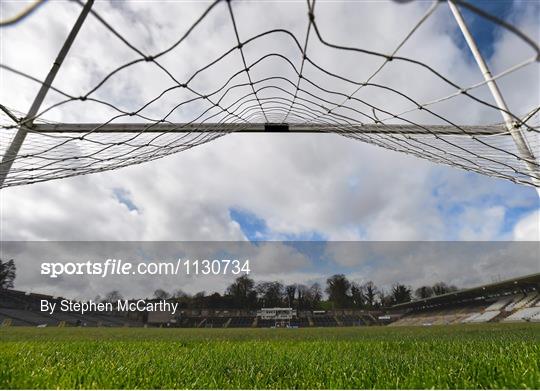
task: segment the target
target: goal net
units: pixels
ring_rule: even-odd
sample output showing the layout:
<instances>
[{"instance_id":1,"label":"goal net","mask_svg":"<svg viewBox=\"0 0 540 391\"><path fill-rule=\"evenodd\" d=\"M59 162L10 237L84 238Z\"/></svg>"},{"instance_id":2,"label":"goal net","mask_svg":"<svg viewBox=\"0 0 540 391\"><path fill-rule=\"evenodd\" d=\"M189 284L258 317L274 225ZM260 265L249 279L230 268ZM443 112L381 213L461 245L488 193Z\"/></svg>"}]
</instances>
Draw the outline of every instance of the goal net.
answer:
<instances>
[{"instance_id":1,"label":"goal net","mask_svg":"<svg viewBox=\"0 0 540 391\"><path fill-rule=\"evenodd\" d=\"M0 65L3 85L0 97L1 154L0 179L2 188L110 170L146 162L180 152L232 133L314 133L330 133L470 171L539 188L539 58L538 36L530 36L511 20L503 20L464 1L407 3L393 2L308 2L271 5L267 2L217 1L191 7L187 2L154 4L150 14L137 13L136 6L113 14L106 12L107 4L88 2L3 3L1 9L2 58ZM65 9L72 18L65 18L62 38L46 34L32 44L36 52L50 40L61 49L53 64L34 64L33 56L11 42L48 24L50 13ZM487 61L492 73L475 65L483 60L460 13L472 15L496 31L504 45L520 49ZM376 29L389 23L397 25L390 35L381 33L381 40L366 40L367 29ZM450 43L452 37L461 42L461 63L449 64L443 60L458 45ZM403 20L385 21L386 9L399 8ZM25 90L34 92L29 102L13 98ZM183 20L178 26L165 23L171 19L168 12ZM366 7L374 18L362 19ZM144 40L137 34L145 30Z\"/></svg>"}]
</instances>

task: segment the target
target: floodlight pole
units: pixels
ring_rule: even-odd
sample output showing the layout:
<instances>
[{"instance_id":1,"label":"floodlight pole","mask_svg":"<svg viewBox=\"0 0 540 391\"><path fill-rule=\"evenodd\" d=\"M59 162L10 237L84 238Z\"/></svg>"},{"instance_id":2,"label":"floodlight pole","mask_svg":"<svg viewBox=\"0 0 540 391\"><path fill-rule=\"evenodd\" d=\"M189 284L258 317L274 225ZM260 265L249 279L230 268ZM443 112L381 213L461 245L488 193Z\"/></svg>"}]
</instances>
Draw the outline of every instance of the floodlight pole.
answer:
<instances>
[{"instance_id":1,"label":"floodlight pole","mask_svg":"<svg viewBox=\"0 0 540 391\"><path fill-rule=\"evenodd\" d=\"M500 111L505 123L507 129L512 137L520 155L528 169L532 181L537 188L537 191L540 196L540 172L536 158L528 146L524 137L516 123L509 114L509 110L499 89L487 65L478 48L474 39L471 34L469 29L464 20L461 12L453 0L448 0L448 4L467 43L481 71L493 97Z\"/></svg>"},{"instance_id":2,"label":"floodlight pole","mask_svg":"<svg viewBox=\"0 0 540 391\"><path fill-rule=\"evenodd\" d=\"M16 134L2 159L0 166L0 188L2 188L5 180L18 153L28 133L27 129L32 127L34 119L40 108L53 81L77 35L95 0L87 0L80 14L68 36L39 91L34 100L25 118L22 120L23 126L20 126Z\"/></svg>"}]
</instances>

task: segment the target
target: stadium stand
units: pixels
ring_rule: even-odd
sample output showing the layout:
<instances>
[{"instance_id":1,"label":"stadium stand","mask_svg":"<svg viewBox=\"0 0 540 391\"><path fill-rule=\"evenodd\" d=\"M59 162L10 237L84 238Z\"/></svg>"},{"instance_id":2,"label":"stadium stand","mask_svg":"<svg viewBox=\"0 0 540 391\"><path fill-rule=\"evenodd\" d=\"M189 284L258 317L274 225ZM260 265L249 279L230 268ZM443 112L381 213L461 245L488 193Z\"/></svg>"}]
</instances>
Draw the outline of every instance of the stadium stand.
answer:
<instances>
[{"instance_id":1,"label":"stadium stand","mask_svg":"<svg viewBox=\"0 0 540 391\"><path fill-rule=\"evenodd\" d=\"M529 318L529 321L534 322L540 322L540 313L535 314L537 315L533 315L533 316Z\"/></svg>"},{"instance_id":2,"label":"stadium stand","mask_svg":"<svg viewBox=\"0 0 540 391\"><path fill-rule=\"evenodd\" d=\"M461 323L470 323L477 318L483 314L480 312L476 312L471 314L465 318L461 320Z\"/></svg>"},{"instance_id":3,"label":"stadium stand","mask_svg":"<svg viewBox=\"0 0 540 391\"><path fill-rule=\"evenodd\" d=\"M442 325L464 323L468 322L477 316L479 316L485 307L484 303L475 302L468 303L448 304L433 307L417 308L410 310L404 314L397 320L389 324L395 326L415 326Z\"/></svg>"},{"instance_id":4,"label":"stadium stand","mask_svg":"<svg viewBox=\"0 0 540 391\"><path fill-rule=\"evenodd\" d=\"M342 326L362 326L366 325L366 323L363 318L362 316L358 316L350 315L346 314L348 315L337 316L340 321Z\"/></svg>"},{"instance_id":5,"label":"stadium stand","mask_svg":"<svg viewBox=\"0 0 540 391\"><path fill-rule=\"evenodd\" d=\"M45 315L41 315L32 311L22 309L0 308L0 313L4 316L13 320L22 322L27 324L36 326L40 325L57 326L59 321L51 317Z\"/></svg>"},{"instance_id":6,"label":"stadium stand","mask_svg":"<svg viewBox=\"0 0 540 391\"><path fill-rule=\"evenodd\" d=\"M471 323L483 323L491 321L493 319L498 316L501 312L499 311L485 311L483 312L477 316L476 316L469 321ZM466 323L468 322L463 322Z\"/></svg>"},{"instance_id":7,"label":"stadium stand","mask_svg":"<svg viewBox=\"0 0 540 391\"><path fill-rule=\"evenodd\" d=\"M519 303L525 298L525 295L521 294L515 294L517 295L513 295L509 304L504 307L504 310L507 311L512 311L516 306Z\"/></svg>"},{"instance_id":8,"label":"stadium stand","mask_svg":"<svg viewBox=\"0 0 540 391\"><path fill-rule=\"evenodd\" d=\"M307 317L299 317L297 318L292 320L291 322L291 326L294 327L309 327L310 325L309 321Z\"/></svg>"},{"instance_id":9,"label":"stadium stand","mask_svg":"<svg viewBox=\"0 0 540 391\"><path fill-rule=\"evenodd\" d=\"M320 316L322 315L317 315L312 317L315 327L337 327L338 325L337 321L336 320L333 316L326 315Z\"/></svg>"},{"instance_id":10,"label":"stadium stand","mask_svg":"<svg viewBox=\"0 0 540 391\"><path fill-rule=\"evenodd\" d=\"M528 307L534 303L538 298L538 292L534 291L526 294L525 297L514 305L514 309L518 309Z\"/></svg>"},{"instance_id":11,"label":"stadium stand","mask_svg":"<svg viewBox=\"0 0 540 391\"><path fill-rule=\"evenodd\" d=\"M228 322L229 318L221 317L209 317L208 319L207 317L203 327L207 327L211 328L215 327L219 327L223 328L227 322Z\"/></svg>"},{"instance_id":12,"label":"stadium stand","mask_svg":"<svg viewBox=\"0 0 540 391\"><path fill-rule=\"evenodd\" d=\"M402 313L399 319L390 325L396 326L412 326L468 323L535 321L540 321L540 307L534 307L540 298L540 273L508 280L424 299L401 304L392 307L393 311Z\"/></svg>"},{"instance_id":13,"label":"stadium stand","mask_svg":"<svg viewBox=\"0 0 540 391\"><path fill-rule=\"evenodd\" d=\"M34 326L33 324L27 321L11 317L2 313L0 313L0 324L3 326Z\"/></svg>"},{"instance_id":14,"label":"stadium stand","mask_svg":"<svg viewBox=\"0 0 540 391\"><path fill-rule=\"evenodd\" d=\"M488 311L502 310L506 305L510 303L511 299L511 297L504 297L499 299L485 309Z\"/></svg>"},{"instance_id":15,"label":"stadium stand","mask_svg":"<svg viewBox=\"0 0 540 391\"><path fill-rule=\"evenodd\" d=\"M257 323L257 327L266 328L275 327L276 322L274 321L276 320L268 319L259 319Z\"/></svg>"},{"instance_id":16,"label":"stadium stand","mask_svg":"<svg viewBox=\"0 0 540 391\"><path fill-rule=\"evenodd\" d=\"M137 319L130 319L126 318L127 314L103 313L95 313L80 315L80 313L56 311L52 314L40 311L40 306L41 300L46 300L58 304L61 302L62 298L39 294L8 289L0 289L0 325L8 326L68 326L95 327L99 326L108 327L116 327L127 326L134 327L143 326L143 323Z\"/></svg>"},{"instance_id":17,"label":"stadium stand","mask_svg":"<svg viewBox=\"0 0 540 391\"><path fill-rule=\"evenodd\" d=\"M84 316L80 316L71 313L67 313L57 312L50 316L60 321L64 321L69 326L89 326L94 327L98 326L97 321L91 321L88 317Z\"/></svg>"},{"instance_id":18,"label":"stadium stand","mask_svg":"<svg viewBox=\"0 0 540 391\"><path fill-rule=\"evenodd\" d=\"M337 310L295 311L290 319L264 319L257 315L257 311L234 309L219 310L205 309L184 309L174 317L151 318L147 312L95 312L82 314L75 312L61 312L57 311L52 314L40 311L40 301L45 299L59 304L62 298L14 290L0 289L0 327L18 326L49 327L136 327L149 326L153 327L214 328L231 328L314 327L352 327L389 324L393 326L423 326L491 322L540 322L540 273L535 274L401 304L382 310L341 309Z\"/></svg>"},{"instance_id":19,"label":"stadium stand","mask_svg":"<svg viewBox=\"0 0 540 391\"><path fill-rule=\"evenodd\" d=\"M540 307L531 307L527 308L522 308L518 310L503 320L503 322L515 322L528 321L535 316L540 314Z\"/></svg>"},{"instance_id":20,"label":"stadium stand","mask_svg":"<svg viewBox=\"0 0 540 391\"><path fill-rule=\"evenodd\" d=\"M254 316L248 317L250 316L233 316L235 317L231 317L231 321L228 326L229 328L233 328L237 327L239 328L246 327L250 327L253 323L255 317Z\"/></svg>"}]
</instances>

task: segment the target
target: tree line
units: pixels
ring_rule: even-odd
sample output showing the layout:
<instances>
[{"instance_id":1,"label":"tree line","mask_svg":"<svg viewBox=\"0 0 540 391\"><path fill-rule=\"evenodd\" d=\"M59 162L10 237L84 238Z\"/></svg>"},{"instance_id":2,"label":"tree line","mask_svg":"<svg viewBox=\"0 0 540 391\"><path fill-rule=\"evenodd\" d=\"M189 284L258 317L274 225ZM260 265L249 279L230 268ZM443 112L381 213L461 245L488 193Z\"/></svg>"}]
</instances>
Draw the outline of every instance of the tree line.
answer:
<instances>
[{"instance_id":1,"label":"tree line","mask_svg":"<svg viewBox=\"0 0 540 391\"><path fill-rule=\"evenodd\" d=\"M241 309L252 310L261 308L282 307L289 307L299 310L318 310L351 308L362 309L374 309L408 302L414 299L423 299L456 291L458 287L443 282L422 286L415 289L405 284L396 283L387 291L378 287L371 281L362 283L351 281L343 274L335 274L327 279L324 291L318 282L310 285L300 284L284 284L279 281L268 281L256 282L247 275L240 276L233 281L222 294L217 292L209 294L203 291L193 294L189 294L180 289L170 292L161 289L155 290L153 299L174 299L179 303L181 308L202 309ZM16 275L16 268L13 260L5 261L0 260L0 288L5 289L13 288ZM108 293L102 298L98 296L95 300L103 302L115 302L123 298L119 291L115 290Z\"/></svg>"},{"instance_id":2,"label":"tree line","mask_svg":"<svg viewBox=\"0 0 540 391\"><path fill-rule=\"evenodd\" d=\"M221 294L217 292L207 294L203 291L191 295L179 289L171 293L161 289L155 290L153 299L172 299L178 302L181 308L200 309L238 309L253 310L262 308L283 307L288 307L299 310L360 309L375 309L408 302L414 299L423 299L455 291L458 287L441 282L416 288L400 283L396 283L387 291L379 287L371 281L363 283L351 281L344 274L335 274L327 279L324 291L318 282L310 285L300 284L284 284L279 281L268 281L256 282L246 275L240 276ZM122 297L118 291L114 291L107 294L102 301L115 301Z\"/></svg>"}]
</instances>

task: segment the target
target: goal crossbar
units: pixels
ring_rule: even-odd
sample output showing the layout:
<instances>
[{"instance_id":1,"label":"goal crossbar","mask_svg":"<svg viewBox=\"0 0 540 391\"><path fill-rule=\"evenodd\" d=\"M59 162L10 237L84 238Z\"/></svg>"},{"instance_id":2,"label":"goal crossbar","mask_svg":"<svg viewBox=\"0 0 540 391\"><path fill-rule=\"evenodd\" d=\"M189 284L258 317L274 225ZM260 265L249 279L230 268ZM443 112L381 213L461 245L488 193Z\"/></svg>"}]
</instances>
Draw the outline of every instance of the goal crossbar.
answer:
<instances>
[{"instance_id":1,"label":"goal crossbar","mask_svg":"<svg viewBox=\"0 0 540 391\"><path fill-rule=\"evenodd\" d=\"M231 133L235 132L248 133L322 133L367 134L397 134L478 136L501 135L509 132L503 125L466 125L457 127L442 125L424 125L420 126L412 125L386 124L356 124L352 125L344 124L319 124L253 123L246 124L240 123L112 123L108 124L92 123L59 123L55 124L35 124L28 130L37 133L167 133Z\"/></svg>"}]
</instances>

